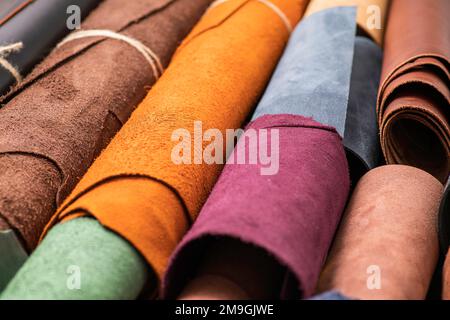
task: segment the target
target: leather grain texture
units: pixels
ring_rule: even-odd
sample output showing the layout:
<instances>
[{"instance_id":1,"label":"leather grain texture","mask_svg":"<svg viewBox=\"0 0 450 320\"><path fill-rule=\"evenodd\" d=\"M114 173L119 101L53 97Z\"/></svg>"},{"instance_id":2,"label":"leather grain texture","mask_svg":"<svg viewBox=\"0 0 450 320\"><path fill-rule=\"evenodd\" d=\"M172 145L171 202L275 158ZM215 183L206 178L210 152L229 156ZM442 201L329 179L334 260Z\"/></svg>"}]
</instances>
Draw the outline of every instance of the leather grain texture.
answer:
<instances>
[{"instance_id":1,"label":"leather grain texture","mask_svg":"<svg viewBox=\"0 0 450 320\"><path fill-rule=\"evenodd\" d=\"M377 166L381 157L376 114L376 101L381 69L382 51L372 40L356 35L355 7L342 7L323 10L305 18L295 30L262 99L252 117L253 121L264 114L293 114L312 118L316 121L334 127L342 137L348 156L353 185L367 171Z\"/></svg>"},{"instance_id":2,"label":"leather grain texture","mask_svg":"<svg viewBox=\"0 0 450 320\"><path fill-rule=\"evenodd\" d=\"M344 149L340 138L335 129L320 124L313 120L295 115L265 115L250 123L246 130L256 130L259 134L262 129L279 131L279 172L271 176L260 175L261 164L227 164L197 220L172 257L170 266L166 274L164 296L168 298L176 298L183 287L196 271L203 255L207 254L205 248L216 237L227 237L255 246L265 251L293 277L289 286L295 287L292 294L279 290L277 298L290 298L309 297L314 293L319 274L346 203L348 197L350 182ZM254 153L256 148L245 142L247 139L241 138L234 150L242 149ZM268 281L262 277L259 282ZM235 156L234 151L229 157Z\"/></svg>"},{"instance_id":3,"label":"leather grain texture","mask_svg":"<svg viewBox=\"0 0 450 320\"><path fill-rule=\"evenodd\" d=\"M53 51L24 81L19 87L2 99L4 104L0 111L0 216L13 228L29 250L34 249L41 233L51 217L101 151L125 122L156 80L146 59L136 50L125 42L99 37L94 37L73 41ZM82 23L82 29L109 29L135 38L153 50L160 58L163 65L167 66L180 41L188 34L209 4L210 0L142 0L130 1L125 4L122 0L106 0Z\"/></svg>"}]
</instances>

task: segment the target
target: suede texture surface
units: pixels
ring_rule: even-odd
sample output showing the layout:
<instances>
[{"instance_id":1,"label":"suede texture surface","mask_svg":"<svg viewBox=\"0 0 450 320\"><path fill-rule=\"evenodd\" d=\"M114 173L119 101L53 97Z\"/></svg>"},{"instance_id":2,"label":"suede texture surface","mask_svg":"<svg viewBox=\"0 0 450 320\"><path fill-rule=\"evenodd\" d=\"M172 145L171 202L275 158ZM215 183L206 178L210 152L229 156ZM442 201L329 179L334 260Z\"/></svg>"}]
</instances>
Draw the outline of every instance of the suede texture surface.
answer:
<instances>
[{"instance_id":1,"label":"suede texture surface","mask_svg":"<svg viewBox=\"0 0 450 320\"><path fill-rule=\"evenodd\" d=\"M432 174L443 183L447 180L450 170L450 127L449 123L450 101L450 21L447 14L450 10L450 2L445 0L429 2L418 0L393 0L386 32L385 51L377 107L382 149L387 162L415 166Z\"/></svg>"},{"instance_id":2,"label":"suede texture surface","mask_svg":"<svg viewBox=\"0 0 450 320\"><path fill-rule=\"evenodd\" d=\"M102 226L95 219L87 218L79 218L57 226L51 230L46 238L25 263L1 295L0 299L15 300L19 299L34 300L113 300L136 299L142 290L144 285L148 279L146 265L141 255L126 241Z\"/></svg>"},{"instance_id":3,"label":"suede texture surface","mask_svg":"<svg viewBox=\"0 0 450 320\"><path fill-rule=\"evenodd\" d=\"M3 98L0 110L0 177L0 215L17 234L29 251L35 247L41 233L51 217L101 151L125 122L156 80L151 68L141 53L126 43L101 37L94 37L72 41L53 51L24 81L19 87ZM210 0L138 0L134 1L106 0L83 22L82 29L109 29L135 38L153 50L160 58L163 65L167 66L172 55L182 39L187 35L209 4Z\"/></svg>"},{"instance_id":4,"label":"suede texture surface","mask_svg":"<svg viewBox=\"0 0 450 320\"><path fill-rule=\"evenodd\" d=\"M310 119L293 115L265 115L249 124L247 130L279 130L279 172L274 175L261 175L260 170L263 164L227 164L195 224L177 248L165 278L164 295L167 299L177 297L185 284L194 274L207 244L216 237L229 237L263 249L292 275L293 286L297 287L302 297L310 297L314 292L320 271L347 200L350 183L344 149L340 137L333 128L322 125ZM248 152L253 152L251 144L244 142L248 139L241 138L235 150L242 148ZM279 296L283 298L292 298L280 292ZM273 142L269 138L269 145Z\"/></svg>"}]
</instances>

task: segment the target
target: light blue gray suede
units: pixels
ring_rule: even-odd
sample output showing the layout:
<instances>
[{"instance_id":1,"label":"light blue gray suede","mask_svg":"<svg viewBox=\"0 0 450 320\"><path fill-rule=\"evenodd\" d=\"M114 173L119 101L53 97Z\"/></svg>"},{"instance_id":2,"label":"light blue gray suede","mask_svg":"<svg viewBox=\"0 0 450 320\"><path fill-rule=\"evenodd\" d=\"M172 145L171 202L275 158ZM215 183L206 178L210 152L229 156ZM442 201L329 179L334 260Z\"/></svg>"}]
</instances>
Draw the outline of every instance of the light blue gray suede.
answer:
<instances>
[{"instance_id":1,"label":"light blue gray suede","mask_svg":"<svg viewBox=\"0 0 450 320\"><path fill-rule=\"evenodd\" d=\"M381 69L382 51L375 43L366 38L356 35L356 7L337 7L316 13L303 20L294 31L283 56L278 65L263 97L253 115L252 121L265 114L292 114L310 117L319 122L334 127L342 137L347 153L353 184L367 171L377 166L380 160L380 151L376 113L376 101Z\"/></svg>"},{"instance_id":2,"label":"light blue gray suede","mask_svg":"<svg viewBox=\"0 0 450 320\"><path fill-rule=\"evenodd\" d=\"M253 120L265 114L294 114L312 118L320 123L333 126L342 137L345 130L345 123L350 87L350 82L356 33L356 7L338 7L316 13L303 20L294 31L283 56L279 63L267 89L253 116Z\"/></svg>"}]
</instances>

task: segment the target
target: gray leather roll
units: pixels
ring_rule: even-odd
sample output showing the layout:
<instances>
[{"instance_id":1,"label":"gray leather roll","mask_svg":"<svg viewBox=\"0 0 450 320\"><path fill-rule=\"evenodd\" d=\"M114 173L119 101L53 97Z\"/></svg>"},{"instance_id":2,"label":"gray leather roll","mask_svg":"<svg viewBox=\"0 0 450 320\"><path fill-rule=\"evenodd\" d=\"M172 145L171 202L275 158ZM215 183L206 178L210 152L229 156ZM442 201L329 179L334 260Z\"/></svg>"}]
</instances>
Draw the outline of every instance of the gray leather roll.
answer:
<instances>
[{"instance_id":1,"label":"gray leather roll","mask_svg":"<svg viewBox=\"0 0 450 320\"><path fill-rule=\"evenodd\" d=\"M310 117L321 123L334 127L342 137L347 153L353 186L362 175L379 164L380 158L380 150L376 117L376 101L381 69L382 51L372 40L357 35L356 24L356 7L337 7L316 13L304 19L294 32L283 56L275 72L264 96L253 116L252 121L265 114L292 114Z\"/></svg>"},{"instance_id":2,"label":"gray leather roll","mask_svg":"<svg viewBox=\"0 0 450 320\"><path fill-rule=\"evenodd\" d=\"M379 165L381 160L381 150L378 135L378 125L376 119L376 102L382 62L382 52L381 48L368 38L357 36L355 42L355 47L349 97L344 136L344 144L347 154L353 186L365 173Z\"/></svg>"}]
</instances>

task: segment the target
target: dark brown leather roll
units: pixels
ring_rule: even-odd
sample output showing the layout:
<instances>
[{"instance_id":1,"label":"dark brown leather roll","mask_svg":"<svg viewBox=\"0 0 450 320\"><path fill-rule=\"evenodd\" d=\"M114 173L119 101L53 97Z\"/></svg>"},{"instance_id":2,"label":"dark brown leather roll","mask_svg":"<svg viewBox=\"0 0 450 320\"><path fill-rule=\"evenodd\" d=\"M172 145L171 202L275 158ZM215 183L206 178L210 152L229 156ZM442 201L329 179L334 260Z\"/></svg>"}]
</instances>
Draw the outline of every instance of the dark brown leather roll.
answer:
<instances>
[{"instance_id":1,"label":"dark brown leather roll","mask_svg":"<svg viewBox=\"0 0 450 320\"><path fill-rule=\"evenodd\" d=\"M419 0L393 0L385 38L385 53L377 108L381 134L381 144L387 162L416 166L430 173L443 182L447 179L450 169L450 127L449 123L450 111L450 20L447 15L450 10L450 1L446 0L427 1Z\"/></svg>"}]
</instances>

